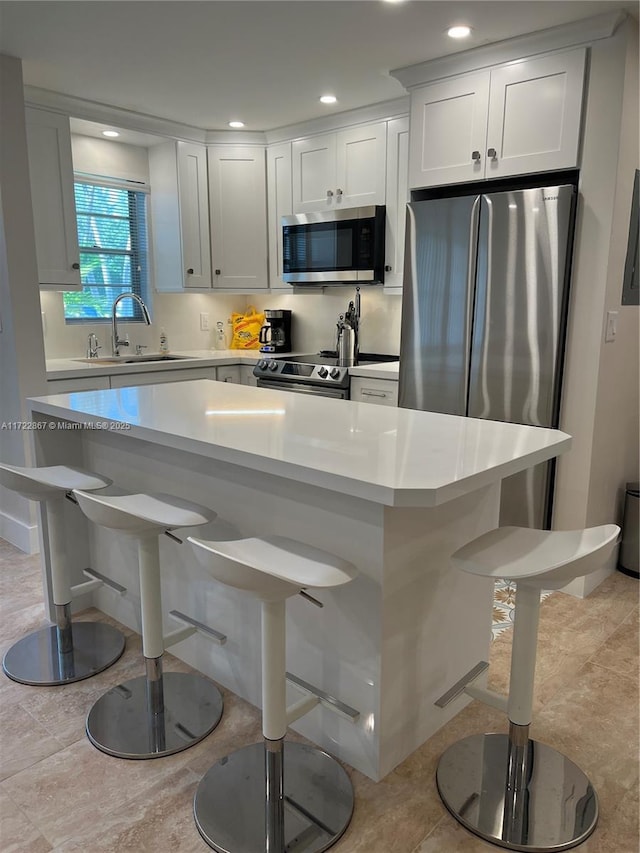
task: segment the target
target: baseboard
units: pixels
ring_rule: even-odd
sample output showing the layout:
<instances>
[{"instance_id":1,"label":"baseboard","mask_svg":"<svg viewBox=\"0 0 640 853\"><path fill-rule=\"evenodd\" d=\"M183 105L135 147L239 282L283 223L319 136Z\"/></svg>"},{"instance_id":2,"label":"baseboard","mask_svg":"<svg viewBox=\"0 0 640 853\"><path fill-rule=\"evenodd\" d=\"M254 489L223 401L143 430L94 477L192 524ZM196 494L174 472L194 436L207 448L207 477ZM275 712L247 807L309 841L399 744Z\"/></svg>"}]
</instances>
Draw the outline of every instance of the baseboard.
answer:
<instances>
[{"instance_id":1,"label":"baseboard","mask_svg":"<svg viewBox=\"0 0 640 853\"><path fill-rule=\"evenodd\" d=\"M26 554L34 554L39 552L40 548L39 544L38 527L36 524L29 524L14 518L6 513L0 512L0 538L4 539Z\"/></svg>"}]
</instances>

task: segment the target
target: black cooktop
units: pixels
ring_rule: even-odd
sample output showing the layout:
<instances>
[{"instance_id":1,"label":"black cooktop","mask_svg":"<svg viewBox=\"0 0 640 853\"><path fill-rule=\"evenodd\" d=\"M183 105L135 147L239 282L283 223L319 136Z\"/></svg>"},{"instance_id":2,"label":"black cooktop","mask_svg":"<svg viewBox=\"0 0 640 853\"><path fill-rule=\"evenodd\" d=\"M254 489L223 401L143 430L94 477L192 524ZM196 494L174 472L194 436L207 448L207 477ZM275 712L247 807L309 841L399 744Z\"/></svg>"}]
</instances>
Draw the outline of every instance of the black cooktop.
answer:
<instances>
[{"instance_id":1,"label":"black cooktop","mask_svg":"<svg viewBox=\"0 0 640 853\"><path fill-rule=\"evenodd\" d=\"M277 356L278 360L300 363L333 366L337 366L338 362L337 353L334 351L321 351L320 353L292 356ZM377 363L398 361L399 356L388 354L364 353L359 353L357 364L370 363Z\"/></svg>"}]
</instances>

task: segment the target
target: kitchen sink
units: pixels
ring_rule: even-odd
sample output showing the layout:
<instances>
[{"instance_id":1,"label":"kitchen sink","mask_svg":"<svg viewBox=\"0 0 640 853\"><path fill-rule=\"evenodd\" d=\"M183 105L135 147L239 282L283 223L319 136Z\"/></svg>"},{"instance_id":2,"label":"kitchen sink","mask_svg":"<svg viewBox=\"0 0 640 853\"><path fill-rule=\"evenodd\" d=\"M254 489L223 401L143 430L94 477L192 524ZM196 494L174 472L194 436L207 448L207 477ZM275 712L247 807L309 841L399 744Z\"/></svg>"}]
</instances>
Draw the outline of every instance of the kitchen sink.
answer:
<instances>
[{"instance_id":1,"label":"kitchen sink","mask_svg":"<svg viewBox=\"0 0 640 853\"><path fill-rule=\"evenodd\" d=\"M74 359L74 361L96 365L117 364L129 364L151 362L163 362L187 359L190 357L164 354L144 354L142 355L120 356Z\"/></svg>"}]
</instances>

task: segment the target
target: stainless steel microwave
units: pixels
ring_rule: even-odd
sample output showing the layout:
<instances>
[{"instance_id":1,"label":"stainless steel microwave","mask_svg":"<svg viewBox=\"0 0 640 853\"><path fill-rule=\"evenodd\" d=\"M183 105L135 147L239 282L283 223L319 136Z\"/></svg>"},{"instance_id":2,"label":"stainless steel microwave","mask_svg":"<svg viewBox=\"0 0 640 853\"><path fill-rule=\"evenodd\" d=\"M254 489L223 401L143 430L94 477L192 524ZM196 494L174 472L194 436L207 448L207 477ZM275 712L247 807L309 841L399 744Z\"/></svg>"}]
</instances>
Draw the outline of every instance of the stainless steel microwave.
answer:
<instances>
[{"instance_id":1,"label":"stainless steel microwave","mask_svg":"<svg viewBox=\"0 0 640 853\"><path fill-rule=\"evenodd\" d=\"M368 206L356 208L316 212L282 217L283 259L283 280L292 284L325 286L357 283L362 285L383 283L384 277L385 243L385 206Z\"/></svg>"}]
</instances>

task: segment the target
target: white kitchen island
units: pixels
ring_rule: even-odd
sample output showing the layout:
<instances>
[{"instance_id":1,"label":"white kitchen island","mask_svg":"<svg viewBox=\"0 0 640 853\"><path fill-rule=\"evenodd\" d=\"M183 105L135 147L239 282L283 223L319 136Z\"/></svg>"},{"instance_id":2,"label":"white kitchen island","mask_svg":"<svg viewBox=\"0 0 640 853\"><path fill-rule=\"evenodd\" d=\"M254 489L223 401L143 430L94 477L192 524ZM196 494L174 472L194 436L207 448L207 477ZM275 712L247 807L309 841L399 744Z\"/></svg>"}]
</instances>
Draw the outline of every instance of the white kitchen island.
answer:
<instances>
[{"instance_id":1,"label":"white kitchen island","mask_svg":"<svg viewBox=\"0 0 640 853\"><path fill-rule=\"evenodd\" d=\"M360 711L356 724L318 706L293 728L376 781L383 777L465 705L463 696L441 710L433 702L482 659L487 659L491 634L492 582L451 570L448 559L453 550L497 524L501 479L567 451L571 438L560 431L391 408L202 380L188 382L56 395L31 400L37 465L74 464L106 474L124 491L164 491L210 505L242 535L280 534L332 551L353 562L361 572L355 581L333 591L309 591L326 605L321 610L298 596L288 602L288 670ZM199 568L190 547L161 536L162 582L166 632L176 627L167 613L177 609L227 635L227 644L217 647L198 634L171 648L172 652L250 702L260 704L260 622L258 601L214 581ZM139 632L137 555L134 544L114 532L91 526L70 502L67 515L71 561L77 580L82 581L81 567L90 565L129 589L125 596L103 588L84 600ZM207 539L207 527L181 532ZM291 688L291 700L301 696Z\"/></svg>"}]
</instances>

